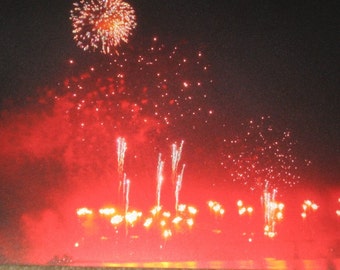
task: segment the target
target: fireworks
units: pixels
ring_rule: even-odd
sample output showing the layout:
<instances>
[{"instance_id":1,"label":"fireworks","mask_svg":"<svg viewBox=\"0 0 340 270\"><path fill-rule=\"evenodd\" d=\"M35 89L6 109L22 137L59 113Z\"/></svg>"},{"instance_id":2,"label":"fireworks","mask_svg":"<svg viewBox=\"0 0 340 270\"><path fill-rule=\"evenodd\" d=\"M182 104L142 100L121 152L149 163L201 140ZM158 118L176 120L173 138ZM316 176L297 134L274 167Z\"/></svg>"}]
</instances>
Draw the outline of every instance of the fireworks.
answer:
<instances>
[{"instance_id":1,"label":"fireworks","mask_svg":"<svg viewBox=\"0 0 340 270\"><path fill-rule=\"evenodd\" d=\"M231 178L235 181L239 181L253 189L258 187L263 188L266 184L276 189L280 183L290 186L295 185L301 176L297 175L298 169L298 159L293 153L293 148L296 143L292 138L291 132L287 130L282 131L276 130L270 122L270 117L262 117L258 124L254 121L249 121L248 125L243 125L243 131L241 135L230 141L228 152L223 154L224 160L221 164L225 169L229 170Z\"/></svg>"},{"instance_id":2,"label":"fireworks","mask_svg":"<svg viewBox=\"0 0 340 270\"><path fill-rule=\"evenodd\" d=\"M70 74L75 73L57 84L55 88L45 89L34 103L38 103L62 122L59 129L65 141L64 154L68 168L68 173L81 177L88 178L89 173L103 174L111 170L112 163L117 161L112 154L112 138L117 138L124 134L124 139L129 142L131 158L138 159L150 144L157 148L167 144L170 139L178 137L178 133L189 134L195 126L197 132L208 124L214 115L209 113L211 109L207 100L207 94L212 84L209 74L209 67L201 51L192 50L191 45L184 44L171 46L166 46L156 38L145 42L135 48L124 52L112 59L102 59L101 63L87 67L85 71L75 71L77 61L70 65ZM149 159L143 166L144 171L153 169L153 162ZM118 166L121 182L123 170L122 163ZM119 159L123 162L123 150Z\"/></svg>"},{"instance_id":3,"label":"fireworks","mask_svg":"<svg viewBox=\"0 0 340 270\"><path fill-rule=\"evenodd\" d=\"M127 43L128 39L136 25L135 10L127 3L120 0L82 0L74 3L70 18L72 22L74 39L79 47L85 50L97 51L97 50L105 54L110 54L117 49L114 49L123 42Z\"/></svg>"}]
</instances>

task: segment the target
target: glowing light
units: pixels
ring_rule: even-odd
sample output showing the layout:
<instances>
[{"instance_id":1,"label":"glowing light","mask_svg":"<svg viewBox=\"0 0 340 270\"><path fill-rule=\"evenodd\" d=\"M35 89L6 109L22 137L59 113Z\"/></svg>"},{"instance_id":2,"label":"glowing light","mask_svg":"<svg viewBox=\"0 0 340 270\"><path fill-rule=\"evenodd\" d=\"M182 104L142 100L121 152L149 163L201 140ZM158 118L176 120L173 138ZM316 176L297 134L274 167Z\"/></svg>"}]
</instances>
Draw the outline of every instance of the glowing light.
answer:
<instances>
[{"instance_id":1,"label":"glowing light","mask_svg":"<svg viewBox=\"0 0 340 270\"><path fill-rule=\"evenodd\" d=\"M78 47L82 48L84 50L99 51L105 54L109 54L116 50L115 48L123 42L127 43L128 39L136 25L136 19L134 9L127 3L120 0L82 0L74 3L70 18L73 28L74 39Z\"/></svg>"}]
</instances>

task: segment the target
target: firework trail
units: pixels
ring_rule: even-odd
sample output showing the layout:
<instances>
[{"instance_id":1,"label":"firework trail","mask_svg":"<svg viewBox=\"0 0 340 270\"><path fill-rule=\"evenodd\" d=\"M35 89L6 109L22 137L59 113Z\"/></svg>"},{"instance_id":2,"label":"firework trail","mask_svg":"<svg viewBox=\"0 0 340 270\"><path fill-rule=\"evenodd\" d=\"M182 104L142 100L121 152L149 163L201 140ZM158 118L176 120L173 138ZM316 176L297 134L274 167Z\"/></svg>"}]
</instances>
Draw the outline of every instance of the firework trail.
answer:
<instances>
[{"instance_id":1,"label":"firework trail","mask_svg":"<svg viewBox=\"0 0 340 270\"><path fill-rule=\"evenodd\" d=\"M126 176L124 173L124 165L125 153L127 149L127 145L125 139L121 137L120 136L117 140L117 158L118 165L117 169L118 173L118 178L119 184L118 193L119 195L122 187L123 187L123 194L125 194L125 186Z\"/></svg>"},{"instance_id":2,"label":"firework trail","mask_svg":"<svg viewBox=\"0 0 340 270\"><path fill-rule=\"evenodd\" d=\"M179 200L179 193L182 187L183 174L184 172L185 164L183 164L181 172L177 177L175 192L175 208L176 212L178 210Z\"/></svg>"},{"instance_id":3,"label":"firework trail","mask_svg":"<svg viewBox=\"0 0 340 270\"><path fill-rule=\"evenodd\" d=\"M175 182L177 175L178 168L179 162L181 158L182 150L184 142L182 139L180 146L178 147L176 143L173 143L172 146L172 156L171 154L172 160L172 181L173 185L177 184Z\"/></svg>"},{"instance_id":4,"label":"firework trail","mask_svg":"<svg viewBox=\"0 0 340 270\"><path fill-rule=\"evenodd\" d=\"M135 10L127 3L120 0L83 0L74 3L71 12L70 18L73 28L74 39L78 47L82 48L84 50L99 51L104 54L111 54L121 42L127 43L128 39L136 25Z\"/></svg>"},{"instance_id":5,"label":"firework trail","mask_svg":"<svg viewBox=\"0 0 340 270\"><path fill-rule=\"evenodd\" d=\"M164 162L161 158L161 154L159 154L157 169L157 189L156 193L157 199L157 207L160 207L160 203L161 191L162 184L164 179L163 174Z\"/></svg>"}]
</instances>

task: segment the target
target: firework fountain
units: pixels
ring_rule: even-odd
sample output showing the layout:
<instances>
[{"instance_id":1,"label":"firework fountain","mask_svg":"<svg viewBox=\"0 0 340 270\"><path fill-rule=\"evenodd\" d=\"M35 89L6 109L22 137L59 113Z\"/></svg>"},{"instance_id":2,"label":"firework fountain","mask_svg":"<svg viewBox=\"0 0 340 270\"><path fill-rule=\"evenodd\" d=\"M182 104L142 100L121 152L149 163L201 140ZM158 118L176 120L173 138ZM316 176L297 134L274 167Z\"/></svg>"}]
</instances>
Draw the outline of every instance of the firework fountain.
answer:
<instances>
[{"instance_id":1,"label":"firework fountain","mask_svg":"<svg viewBox=\"0 0 340 270\"><path fill-rule=\"evenodd\" d=\"M157 169L157 188L156 192L157 204L158 209L160 207L161 189L164 178L163 176L164 162L161 157L161 154L159 154Z\"/></svg>"},{"instance_id":2,"label":"firework fountain","mask_svg":"<svg viewBox=\"0 0 340 270\"><path fill-rule=\"evenodd\" d=\"M175 192L175 207L176 211L177 211L179 203L179 193L182 187L183 175L185 167L185 164L183 164L181 172L177 177Z\"/></svg>"},{"instance_id":3,"label":"firework fountain","mask_svg":"<svg viewBox=\"0 0 340 270\"><path fill-rule=\"evenodd\" d=\"M176 146L178 145L175 143L172 144L172 156L171 154L172 160L172 183L173 185L177 185L176 181L178 168L179 162L181 158L182 150L184 142L182 139L180 146Z\"/></svg>"},{"instance_id":4,"label":"firework fountain","mask_svg":"<svg viewBox=\"0 0 340 270\"><path fill-rule=\"evenodd\" d=\"M119 137L117 140L117 160L118 164L117 168L118 176L118 180L119 184L118 189L118 197L120 197L121 190L121 188L123 193L123 197L125 196L126 188L126 175L124 172L124 167L125 153L127 149L127 145L125 139L126 138Z\"/></svg>"}]
</instances>

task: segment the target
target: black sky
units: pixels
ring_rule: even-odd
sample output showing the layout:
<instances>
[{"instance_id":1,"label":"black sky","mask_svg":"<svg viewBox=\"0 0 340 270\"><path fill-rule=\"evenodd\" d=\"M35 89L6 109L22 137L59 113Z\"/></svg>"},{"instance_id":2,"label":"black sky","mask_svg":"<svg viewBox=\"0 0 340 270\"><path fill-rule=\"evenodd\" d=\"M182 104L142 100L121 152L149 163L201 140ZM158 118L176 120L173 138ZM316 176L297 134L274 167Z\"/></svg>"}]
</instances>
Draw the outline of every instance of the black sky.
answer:
<instances>
[{"instance_id":1,"label":"black sky","mask_svg":"<svg viewBox=\"0 0 340 270\"><path fill-rule=\"evenodd\" d=\"M265 1L260 3L255 1L197 1L157 0L137 1L128 1L136 10L138 26L130 42L137 44L140 37L157 35L163 38L175 41L187 40L205 47L214 72L215 86L212 96L216 110L224 122L232 121L236 122L262 115L271 115L296 133L297 138L307 157L318 164L317 168L334 184L338 184L340 159L339 140L339 74L338 63L339 25L337 1L299 1L295 3L284 1ZM0 62L1 100L14 99L23 105L26 97L35 94L37 88L46 85L52 85L66 73L65 64L69 58L78 58L85 62L91 62L94 56L83 52L73 43L69 15L73 1L63 0L56 1L36 0L4 0L1 5L0 28Z\"/></svg>"}]
</instances>

